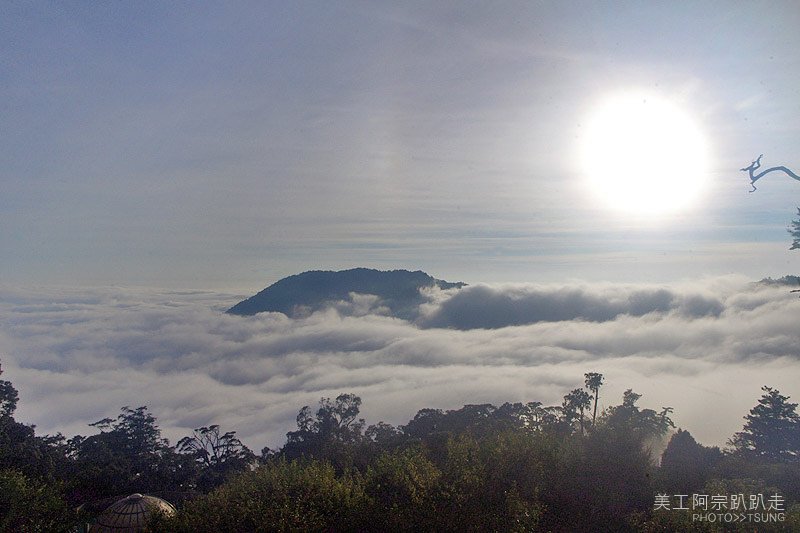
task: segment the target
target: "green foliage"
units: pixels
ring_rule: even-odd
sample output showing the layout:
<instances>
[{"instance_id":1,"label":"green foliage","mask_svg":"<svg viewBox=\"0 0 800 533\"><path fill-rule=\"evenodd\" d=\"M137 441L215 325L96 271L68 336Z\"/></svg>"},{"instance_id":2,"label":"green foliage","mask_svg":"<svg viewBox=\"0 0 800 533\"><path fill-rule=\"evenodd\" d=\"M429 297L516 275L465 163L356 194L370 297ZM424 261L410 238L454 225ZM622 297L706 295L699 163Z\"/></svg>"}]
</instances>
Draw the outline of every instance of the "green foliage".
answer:
<instances>
[{"instance_id":1,"label":"green foliage","mask_svg":"<svg viewBox=\"0 0 800 533\"><path fill-rule=\"evenodd\" d=\"M102 429L100 433L87 437L77 436L69 441L70 452L74 462L74 483L82 499L86 500L114 495L125 495L135 492L141 493L180 489L193 475L191 462L178 455L161 436L155 417L148 412L145 406L133 409L125 406L116 419L104 419L89 425Z\"/></svg>"},{"instance_id":2,"label":"green foliage","mask_svg":"<svg viewBox=\"0 0 800 533\"><path fill-rule=\"evenodd\" d=\"M32 479L17 471L9 470L0 470L0 531L26 533L46 533L71 532L78 523L78 514L68 507L61 494L60 485L52 483L46 483Z\"/></svg>"},{"instance_id":3,"label":"green foliage","mask_svg":"<svg viewBox=\"0 0 800 533\"><path fill-rule=\"evenodd\" d=\"M74 507L101 510L103 499L139 492L168 491L186 501L175 517L154 516L151 530L183 532L332 531L721 531L719 524L693 522L688 513L652 510L655 493L779 493L786 497L786 523L768 526L764 531L791 531L800 521L800 469L795 438L798 425L796 406L770 387L747 417L744 429L734 437L736 452L728 454L698 444L687 431L678 430L672 437L657 468L649 447L672 427L670 407L656 411L638 406L641 396L627 389L620 405L611 406L590 421L585 414L602 385L602 374L586 373L585 388L571 390L560 407L546 407L539 403L471 404L455 410L423 409L405 426L395 427L382 422L367 428L359 415L361 399L351 393L321 400L316 412L305 406L297 416L297 430L287 433L287 444L278 451L264 449L257 469L255 456L231 431L223 432L216 426L200 427L171 448L146 407L123 408L120 415L91 424L101 432L89 437L36 437L33 427L15 422L16 390L6 381L0 393L0 481L0 531L62 531L75 522ZM187 492L197 488L208 494Z\"/></svg>"},{"instance_id":4,"label":"green foliage","mask_svg":"<svg viewBox=\"0 0 800 533\"><path fill-rule=\"evenodd\" d=\"M380 531L418 531L431 530L436 521L433 504L441 477L441 473L419 448L410 448L405 450L382 454L368 468L365 479L365 490L369 496L370 508L367 521L370 528Z\"/></svg>"},{"instance_id":5,"label":"green foliage","mask_svg":"<svg viewBox=\"0 0 800 533\"><path fill-rule=\"evenodd\" d=\"M481 440L466 434L445 437L443 441L432 440L433 448L414 446L405 450L382 455L367 472L366 490L373 504L369 531L528 531L536 529L541 511L537 496L540 478L531 475L541 464L529 443L531 439L523 431L510 431Z\"/></svg>"},{"instance_id":6,"label":"green foliage","mask_svg":"<svg viewBox=\"0 0 800 533\"><path fill-rule=\"evenodd\" d=\"M362 480L357 476L346 475L338 476L331 464L313 461L305 463L280 460L234 477L227 483L208 495L188 503L177 517L166 521L165 530L181 533L271 531L343 531L360 529L367 503Z\"/></svg>"},{"instance_id":7,"label":"green foliage","mask_svg":"<svg viewBox=\"0 0 800 533\"><path fill-rule=\"evenodd\" d=\"M792 244L790 248L791 250L800 249L800 208L798 208L798 219L792 220L788 230L793 239Z\"/></svg>"},{"instance_id":8,"label":"green foliage","mask_svg":"<svg viewBox=\"0 0 800 533\"><path fill-rule=\"evenodd\" d=\"M298 469L298 476L320 467L331 469L327 483L347 483L357 496L343 506L320 515L302 511L312 522L306 523L264 515L286 506L275 501L260 509L260 521L277 520L274 530L341 528L354 528L362 531L445 530L472 531L714 531L713 526L695 524L680 513L665 515L652 511L654 493L667 487L708 487L709 478L720 473L723 460L718 449L701 447L687 432L678 432L667 449L662 471L655 466L648 445L672 427L669 407L658 411L638 407L641 396L628 389L621 404L605 410L586 434L576 428L575 419L588 404L588 393L579 389L569 394L559 412L573 413L572 428L565 433L549 409L538 404L468 405L453 411L426 409L400 429L382 423L362 433L363 424L357 417L359 403L323 401L315 418L306 407L298 417L298 432L305 432L297 442L309 442L326 434L328 443L337 443L354 455L362 453L366 443L380 453L369 455L363 475L322 462L288 463L283 459L264 468L276 468L278 464ZM248 532L251 522L226 522L224 517L208 528ZM199 511L186 511L198 520L202 514L221 508L237 508L237 504L217 499ZM774 486L791 499L790 472ZM233 480L207 498L209 502L238 485ZM199 522L186 522L184 527L203 530ZM356 426L356 432L338 430Z\"/></svg>"},{"instance_id":9,"label":"green foliage","mask_svg":"<svg viewBox=\"0 0 800 533\"><path fill-rule=\"evenodd\" d=\"M438 512L450 521L463 527L480 523L481 514L488 511L485 502L481 501L483 495L482 486L486 478L486 464L482 461L480 445L474 438L466 435L448 438L444 451L444 456L439 459L440 467L443 472L443 477Z\"/></svg>"},{"instance_id":10,"label":"green foliage","mask_svg":"<svg viewBox=\"0 0 800 533\"><path fill-rule=\"evenodd\" d=\"M451 457L460 459L463 468L469 476L452 476L457 482L449 487L452 492L464 487L469 499L463 502L467 512L461 508L453 519L461 520L459 529L481 531L530 531L538 529L543 510L540 498L541 493L547 490L551 482L549 468L555 455L551 446L553 442L547 434L541 432L533 434L516 429L509 429L477 442L477 447L473 443L452 441Z\"/></svg>"}]
</instances>

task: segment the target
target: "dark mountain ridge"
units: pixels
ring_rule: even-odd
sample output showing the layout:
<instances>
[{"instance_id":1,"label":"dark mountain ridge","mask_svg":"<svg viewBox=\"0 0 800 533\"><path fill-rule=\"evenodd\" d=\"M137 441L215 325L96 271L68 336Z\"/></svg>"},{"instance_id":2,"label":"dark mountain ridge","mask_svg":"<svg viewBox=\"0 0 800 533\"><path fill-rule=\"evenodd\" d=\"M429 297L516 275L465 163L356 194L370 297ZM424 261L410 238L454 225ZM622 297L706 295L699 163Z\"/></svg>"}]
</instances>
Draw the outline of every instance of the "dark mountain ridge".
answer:
<instances>
[{"instance_id":1,"label":"dark mountain ridge","mask_svg":"<svg viewBox=\"0 0 800 533\"><path fill-rule=\"evenodd\" d=\"M255 295L240 302L229 309L227 313L245 316L267 311L284 313L288 316L293 317L312 311L318 310L337 302L350 300L351 293L375 295L380 299L380 305L387 308L392 316L405 319L413 319L425 298L419 290L434 287L442 289L461 288L467 284L459 282L449 282L437 279L421 271L396 270L386 271L364 268L357 268L343 271L310 271L284 278L261 291Z\"/></svg>"}]
</instances>

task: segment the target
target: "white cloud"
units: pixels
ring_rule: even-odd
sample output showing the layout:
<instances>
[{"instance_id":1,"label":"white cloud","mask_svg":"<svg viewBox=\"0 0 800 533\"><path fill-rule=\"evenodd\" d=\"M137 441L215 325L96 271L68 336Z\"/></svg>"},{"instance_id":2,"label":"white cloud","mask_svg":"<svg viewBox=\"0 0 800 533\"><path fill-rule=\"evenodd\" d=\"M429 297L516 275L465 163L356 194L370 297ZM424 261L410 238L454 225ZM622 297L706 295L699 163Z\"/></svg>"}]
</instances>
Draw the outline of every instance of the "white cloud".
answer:
<instances>
[{"instance_id":1,"label":"white cloud","mask_svg":"<svg viewBox=\"0 0 800 533\"><path fill-rule=\"evenodd\" d=\"M86 424L117 413L120 406L148 405L172 442L199 426L214 423L237 431L252 448L281 446L299 408L342 392L354 392L364 399L362 414L370 424L382 420L397 424L406 422L422 407L455 408L470 403L536 400L555 405L571 389L582 384L583 372L598 371L607 375L600 405L617 404L626 387L644 394L642 405L675 407L675 420L703 442L721 444L742 426L742 417L755 403L766 383L797 399L800 395L800 332L795 321L800 314L800 300L783 288L748 286L728 280L710 280L701 284L664 287L602 284L569 286L483 285L431 295L420 326L366 311L381 308L375 298L359 297L295 321L274 312L243 318L222 313L239 297L225 294L113 288L82 290L72 289L0 290L0 347L5 375L20 391L19 420L37 424L40 432L92 433Z\"/></svg>"}]
</instances>

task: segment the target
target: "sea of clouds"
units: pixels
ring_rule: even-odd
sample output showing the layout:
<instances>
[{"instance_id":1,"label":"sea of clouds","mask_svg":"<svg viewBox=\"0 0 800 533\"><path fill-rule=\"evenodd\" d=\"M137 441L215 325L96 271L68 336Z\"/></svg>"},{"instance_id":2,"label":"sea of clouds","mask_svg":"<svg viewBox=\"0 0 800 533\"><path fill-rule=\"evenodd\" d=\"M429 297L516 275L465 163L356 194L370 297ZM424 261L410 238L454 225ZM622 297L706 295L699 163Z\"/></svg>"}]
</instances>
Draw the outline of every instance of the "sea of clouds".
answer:
<instances>
[{"instance_id":1,"label":"sea of clouds","mask_svg":"<svg viewBox=\"0 0 800 533\"><path fill-rule=\"evenodd\" d=\"M281 447L300 407L348 391L363 398L362 415L368 422L406 423L422 407L453 409L465 404L540 401L548 405L560 404L563 395L582 384L584 372L602 372L607 380L600 393L600 407L618 404L625 388L644 394L640 405L651 408L674 407L674 420L703 443L721 445L744 424L742 418L756 403L765 384L800 400L800 298L786 287L752 284L740 278L716 278L693 283L655 286L587 283L566 285L475 285L459 290L429 292L414 323L390 317L377 298L359 294L306 317L292 319L275 312L248 317L232 316L223 312L244 296L211 292L121 288L0 288L0 356L5 379L11 380L21 393L17 419L36 425L39 433L92 434L89 423L118 414L121 407L147 405L172 443L202 425L219 424L224 431L235 430L252 449Z\"/></svg>"}]
</instances>

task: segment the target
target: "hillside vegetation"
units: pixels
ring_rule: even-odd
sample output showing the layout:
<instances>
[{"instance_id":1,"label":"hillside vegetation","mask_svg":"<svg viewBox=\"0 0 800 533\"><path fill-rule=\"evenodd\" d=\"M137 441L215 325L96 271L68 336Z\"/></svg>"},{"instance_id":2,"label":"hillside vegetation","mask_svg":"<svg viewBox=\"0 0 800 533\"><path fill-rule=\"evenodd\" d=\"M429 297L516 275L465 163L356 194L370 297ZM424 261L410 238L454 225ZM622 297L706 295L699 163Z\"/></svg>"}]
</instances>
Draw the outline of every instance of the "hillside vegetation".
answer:
<instances>
[{"instance_id":1,"label":"hillside vegetation","mask_svg":"<svg viewBox=\"0 0 800 533\"><path fill-rule=\"evenodd\" d=\"M368 426L359 416L362 399L352 393L321 399L318 406L299 409L297 425L279 450L250 451L232 431L213 426L199 428L172 447L161 435L155 418L145 407L123 408L118 416L93 423L101 432L87 437L37 436L33 428L13 420L18 394L9 381L0 382L0 531L69 531L78 523L89 521L117 498L136 492L158 495L179 506L174 517L154 516L150 530L179 532L332 531L753 531L753 524L714 523L696 518L698 510L679 509L677 495L742 496L744 502L759 496L773 505L757 515L775 519L758 527L758 531L797 531L800 526L800 428L795 404L769 386L725 450L699 445L687 431L673 429L670 407L657 410L639 407L640 395L626 390L621 403L597 413L596 402L602 391L603 375L587 372L584 387L567 392L560 406L543 406L540 402L468 405L456 410L422 409L406 424L397 427L381 422Z\"/></svg>"}]
</instances>

